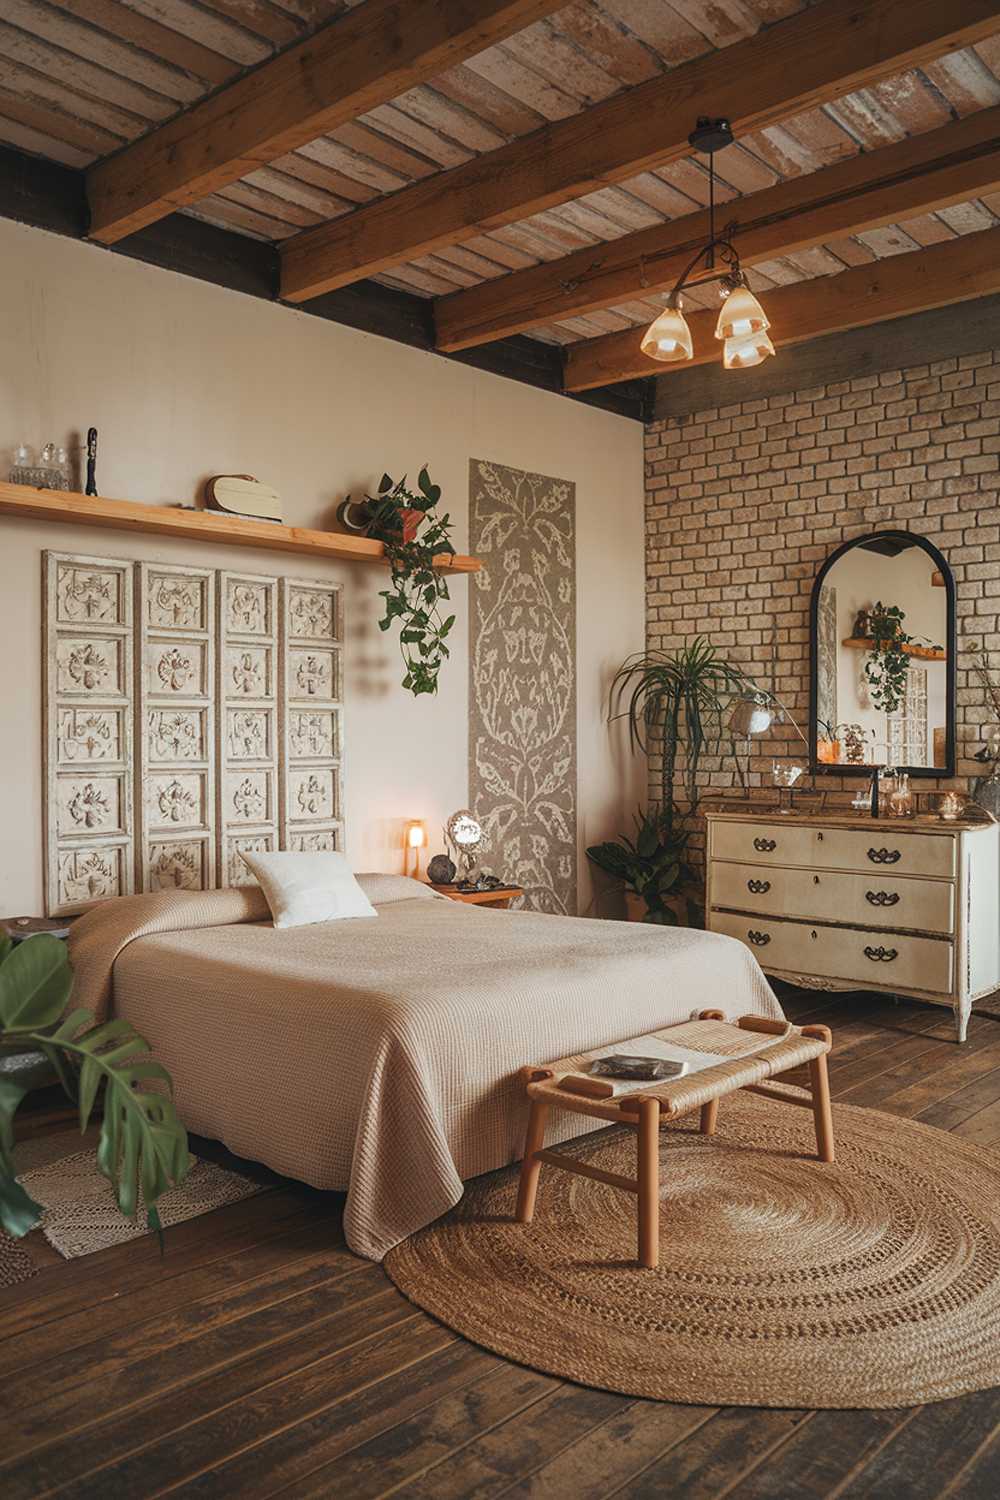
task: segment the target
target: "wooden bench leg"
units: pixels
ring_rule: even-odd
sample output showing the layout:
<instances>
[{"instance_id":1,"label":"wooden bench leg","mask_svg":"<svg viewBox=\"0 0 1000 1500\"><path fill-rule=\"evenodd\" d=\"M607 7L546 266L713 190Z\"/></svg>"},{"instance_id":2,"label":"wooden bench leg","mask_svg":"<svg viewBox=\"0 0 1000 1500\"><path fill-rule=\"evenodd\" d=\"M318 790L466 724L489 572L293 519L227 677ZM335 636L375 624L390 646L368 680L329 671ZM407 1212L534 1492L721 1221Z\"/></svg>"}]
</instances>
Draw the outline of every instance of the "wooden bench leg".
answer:
<instances>
[{"instance_id":1,"label":"wooden bench leg","mask_svg":"<svg viewBox=\"0 0 1000 1500\"><path fill-rule=\"evenodd\" d=\"M519 1185L515 1220L520 1223L532 1223L541 1164L534 1155L543 1145L549 1106L545 1101L533 1100L531 1104Z\"/></svg>"},{"instance_id":2,"label":"wooden bench leg","mask_svg":"<svg viewBox=\"0 0 1000 1500\"><path fill-rule=\"evenodd\" d=\"M719 1104L719 1099L713 1099L701 1107L700 1126L701 1133L707 1136L712 1136L716 1133Z\"/></svg>"},{"instance_id":3,"label":"wooden bench leg","mask_svg":"<svg viewBox=\"0 0 1000 1500\"><path fill-rule=\"evenodd\" d=\"M646 1268L657 1268L659 1258L659 1129L660 1105L657 1099L642 1099L639 1108L638 1140L638 1257L641 1265Z\"/></svg>"},{"instance_id":4,"label":"wooden bench leg","mask_svg":"<svg viewBox=\"0 0 1000 1500\"><path fill-rule=\"evenodd\" d=\"M825 1163L832 1163L835 1159L834 1135L828 1073L827 1054L823 1054L809 1062L811 1090L818 1158ZM833 1035L827 1027L817 1025L803 1028L803 1034L820 1037L830 1043Z\"/></svg>"}]
</instances>

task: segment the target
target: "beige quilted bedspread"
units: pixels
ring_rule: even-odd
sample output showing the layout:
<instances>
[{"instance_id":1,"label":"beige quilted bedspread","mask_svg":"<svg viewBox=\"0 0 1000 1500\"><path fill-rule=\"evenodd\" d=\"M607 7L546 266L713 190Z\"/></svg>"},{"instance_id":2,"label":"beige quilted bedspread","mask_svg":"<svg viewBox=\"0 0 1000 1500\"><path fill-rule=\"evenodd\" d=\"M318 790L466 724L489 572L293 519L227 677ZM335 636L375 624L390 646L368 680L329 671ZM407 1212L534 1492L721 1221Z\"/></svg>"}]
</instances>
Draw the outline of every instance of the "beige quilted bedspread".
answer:
<instances>
[{"instance_id":1,"label":"beige quilted bedspread","mask_svg":"<svg viewBox=\"0 0 1000 1500\"><path fill-rule=\"evenodd\" d=\"M361 876L379 920L345 920L275 931L258 889L164 893L107 901L73 924L69 946L76 975L74 1003L127 1017L147 1038L173 1077L179 1114L190 1131L223 1141L233 1152L323 1189L346 1190L345 1234L354 1251L373 1259L459 1202L465 1179L519 1159L526 1110L517 1069L649 1032L713 1006L734 1017L747 1013L781 1016L780 1008L753 955L733 938L626 923L490 910L434 898L427 888L393 876ZM566 1117L563 1138L588 1127L582 1117Z\"/></svg>"}]
</instances>

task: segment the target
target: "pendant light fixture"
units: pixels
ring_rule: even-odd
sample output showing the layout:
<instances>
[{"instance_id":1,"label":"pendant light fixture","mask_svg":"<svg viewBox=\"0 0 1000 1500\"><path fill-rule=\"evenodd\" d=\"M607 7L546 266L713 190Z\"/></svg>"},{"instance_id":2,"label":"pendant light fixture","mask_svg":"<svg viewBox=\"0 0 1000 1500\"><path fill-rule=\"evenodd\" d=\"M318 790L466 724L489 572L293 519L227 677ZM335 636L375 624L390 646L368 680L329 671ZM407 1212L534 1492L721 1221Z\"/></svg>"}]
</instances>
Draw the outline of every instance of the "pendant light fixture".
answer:
<instances>
[{"instance_id":1,"label":"pendant light fixture","mask_svg":"<svg viewBox=\"0 0 1000 1500\"><path fill-rule=\"evenodd\" d=\"M731 337L724 339L723 366L728 369L748 368L762 363L764 359L775 353L774 346L764 330L741 337Z\"/></svg>"},{"instance_id":2,"label":"pendant light fixture","mask_svg":"<svg viewBox=\"0 0 1000 1500\"><path fill-rule=\"evenodd\" d=\"M759 301L747 285L734 242L735 220L717 234L715 224L715 191L714 154L734 141L728 120L701 118L688 138L691 147L706 154L709 162L709 237L688 262L668 296L665 309L647 329L640 346L643 353L660 362L680 362L693 358L693 340L683 312L682 292L688 286L717 282L723 299L715 331L716 338L723 342L723 362L726 369L751 368L776 352L768 335L769 321Z\"/></svg>"},{"instance_id":3,"label":"pendant light fixture","mask_svg":"<svg viewBox=\"0 0 1000 1500\"><path fill-rule=\"evenodd\" d=\"M693 348L690 329L679 308L669 306L654 321L644 335L641 346L642 352L662 362L684 361L692 358Z\"/></svg>"}]
</instances>

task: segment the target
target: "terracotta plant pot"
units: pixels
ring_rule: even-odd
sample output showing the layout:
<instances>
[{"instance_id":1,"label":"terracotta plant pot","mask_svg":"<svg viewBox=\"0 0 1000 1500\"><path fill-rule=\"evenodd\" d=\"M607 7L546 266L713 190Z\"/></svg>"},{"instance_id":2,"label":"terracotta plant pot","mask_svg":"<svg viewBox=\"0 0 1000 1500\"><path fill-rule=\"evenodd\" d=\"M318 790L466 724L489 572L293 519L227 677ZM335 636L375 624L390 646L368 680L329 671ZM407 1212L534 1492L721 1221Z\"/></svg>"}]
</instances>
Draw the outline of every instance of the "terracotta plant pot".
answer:
<instances>
[{"instance_id":1,"label":"terracotta plant pot","mask_svg":"<svg viewBox=\"0 0 1000 1500\"><path fill-rule=\"evenodd\" d=\"M414 541L420 523L423 518L424 512L415 509L407 508L400 512L402 523L402 541L407 544Z\"/></svg>"},{"instance_id":2,"label":"terracotta plant pot","mask_svg":"<svg viewBox=\"0 0 1000 1500\"><path fill-rule=\"evenodd\" d=\"M686 927L690 925L688 907L688 899L698 900L699 892L693 888L689 892L675 894L665 899L664 905L676 915L676 925ZM647 908L645 900L634 892L627 889L624 892L626 920L639 923L645 919Z\"/></svg>"},{"instance_id":3,"label":"terracotta plant pot","mask_svg":"<svg viewBox=\"0 0 1000 1500\"><path fill-rule=\"evenodd\" d=\"M838 739L831 739L817 738L817 758L820 763L829 764L837 764L840 760L840 743Z\"/></svg>"}]
</instances>

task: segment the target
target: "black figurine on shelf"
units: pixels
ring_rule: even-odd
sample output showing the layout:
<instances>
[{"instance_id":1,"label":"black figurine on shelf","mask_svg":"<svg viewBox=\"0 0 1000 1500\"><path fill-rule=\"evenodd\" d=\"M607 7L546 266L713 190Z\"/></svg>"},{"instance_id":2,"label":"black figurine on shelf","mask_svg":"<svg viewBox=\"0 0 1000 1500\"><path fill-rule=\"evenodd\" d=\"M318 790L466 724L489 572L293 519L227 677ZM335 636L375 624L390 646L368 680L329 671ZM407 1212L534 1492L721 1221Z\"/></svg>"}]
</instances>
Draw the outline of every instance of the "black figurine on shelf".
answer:
<instances>
[{"instance_id":1,"label":"black figurine on shelf","mask_svg":"<svg viewBox=\"0 0 1000 1500\"><path fill-rule=\"evenodd\" d=\"M85 493L89 496L97 496L98 492L96 484L97 436L97 430L94 426L88 430L87 439L87 472Z\"/></svg>"}]
</instances>

